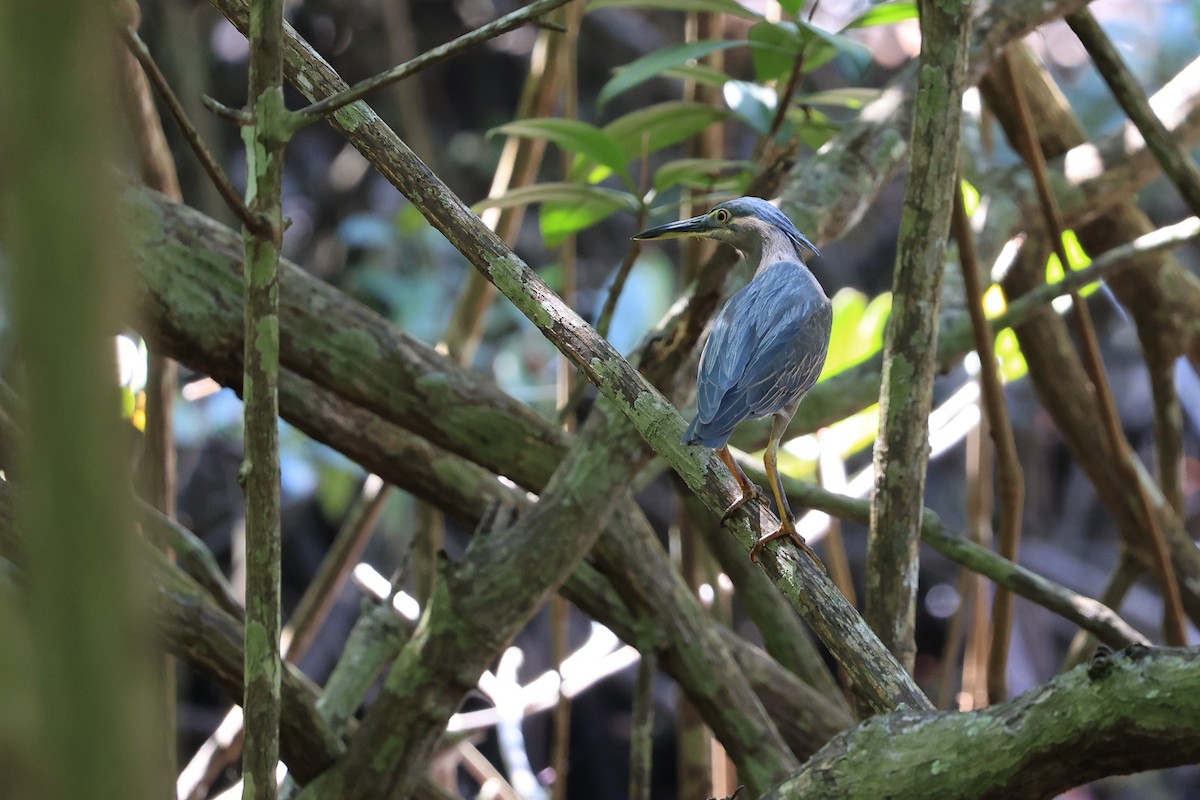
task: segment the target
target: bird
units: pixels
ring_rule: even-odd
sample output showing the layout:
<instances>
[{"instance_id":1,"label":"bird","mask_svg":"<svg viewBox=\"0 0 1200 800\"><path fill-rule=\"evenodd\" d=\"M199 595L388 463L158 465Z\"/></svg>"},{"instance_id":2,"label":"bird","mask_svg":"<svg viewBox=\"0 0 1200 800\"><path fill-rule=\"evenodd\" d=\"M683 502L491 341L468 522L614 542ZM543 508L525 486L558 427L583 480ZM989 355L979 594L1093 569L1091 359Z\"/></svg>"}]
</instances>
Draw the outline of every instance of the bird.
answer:
<instances>
[{"instance_id":1,"label":"bird","mask_svg":"<svg viewBox=\"0 0 1200 800\"><path fill-rule=\"evenodd\" d=\"M734 294L718 313L700 358L697 381L697 410L681 442L713 449L738 481L742 494L724 513L723 522L749 501L762 496L760 489L747 477L728 452L728 441L736 425L745 420L771 418L769 441L764 456L764 466L780 516L780 529L758 539L749 552L754 563L766 543L787 536L817 563L821 563L799 533L778 473L777 455L782 436L805 395L814 386L823 368L831 339L832 303L804 260L805 250L819 257L819 251L782 211L761 198L743 197L718 204L705 214L651 228L632 236L639 241L689 237L712 239L733 246L754 271L749 283Z\"/></svg>"}]
</instances>

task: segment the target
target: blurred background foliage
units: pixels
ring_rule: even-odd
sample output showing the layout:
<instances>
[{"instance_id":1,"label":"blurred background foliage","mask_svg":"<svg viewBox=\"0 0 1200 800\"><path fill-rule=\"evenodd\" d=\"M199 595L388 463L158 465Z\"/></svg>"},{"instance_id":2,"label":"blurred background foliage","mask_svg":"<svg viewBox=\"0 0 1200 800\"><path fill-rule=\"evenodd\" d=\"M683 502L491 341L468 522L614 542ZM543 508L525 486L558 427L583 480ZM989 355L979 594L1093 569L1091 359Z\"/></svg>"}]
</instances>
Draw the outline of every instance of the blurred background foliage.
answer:
<instances>
[{"instance_id":1,"label":"blurred background foliage","mask_svg":"<svg viewBox=\"0 0 1200 800\"><path fill-rule=\"evenodd\" d=\"M798 141L797 160L811 155L858 113L919 47L913 2L847 2L810 6L791 0L592 0L579 30L573 120L559 106L542 118L514 120L538 29L520 28L368 99L433 171L475 208L530 206L514 249L594 322L641 221L654 225L743 193L767 150ZM284 255L431 345L437 345L471 268L460 254L333 130L318 124L299 133L286 151ZM1095 594L1118 547L1112 524L1031 393L1015 335L1005 330L996 340L1027 480L1025 557L1052 579ZM351 83L520 6L515 0L304 0L287 4L287 19ZM235 107L245 102L246 40L206 4L189 0L145 0L142 34L234 180L245 174L242 144L236 130L199 108L203 93ZM233 393L188 373L175 409L183 518L229 567L242 498L234 480L240 455L241 404ZM883 191L862 224L823 249L813 268L834 301L836 322L824 379L879 353L889 310L902 177ZM296 598L365 477L360 467L284 424L285 578ZM1200 53L1200 5L1190 0L1100 0L1091 6L1149 93ZM561 364L553 347L508 303L492 306L472 366L550 418L557 412ZM615 309L608 338L628 354L688 287L678 251L659 247L638 253ZM934 403L945 411L944 439L935 435L927 501L952 528L963 529L965 501L963 439L979 413L954 399L971 381L969 361L939 380ZM1029 39L1094 139L1125 120L1065 23L1042 28ZM1093 303L1103 330L1105 356L1126 431L1144 458L1152 444L1149 390L1133 329L1113 302ZM1039 609L1020 603L1010 686L1017 693L1053 675L1073 629ZM936 676L947 621L959 607L953 567L934 554L923 563L918 679ZM413 541L430 521L410 498L394 493L365 558L385 574L405 562ZM536 183L487 198L507 136L544 139L556 148L544 160ZM1019 161L984 114L974 91L968 101L974 172ZM235 223L168 122L185 201L225 223ZM850 472L868 467L878 414L872 407L829 430ZM120 344L128 416L140 428L144 415L145 346L132 334ZM303 667L320 681L336 657L356 602L349 592ZM182 718L184 756L214 727L213 693L196 678ZM1113 782L1078 797L1167 797L1196 783L1193 776L1129 778L1125 790ZM1160 179L1141 192L1142 207L1160 224L1185 214L1175 194ZM724 12L720 36L684 42L684 9ZM1122 611L1134 625L1154 629L1161 614L1156 594L1136 589ZM789 444L783 467L804 480L815 475L814 446L803 436ZM577 797L620 797L625 785L597 777L593 794L581 787L589 769L579 766ZM804 61L791 106L778 116L778 94L801 53ZM1193 532L1196 512L1197 431L1192 427L1187 445ZM689 143L713 128L721 130L722 153L697 156ZM669 485L647 500L664 532L672 516ZM847 524L845 534L852 563L862 564L863 530ZM953 268L949 270L945 314L963 313ZM715 91L718 104L683 98L684 81ZM1068 236L1072 270L1089 263L1077 241ZM994 288L985 299L990 316L1003 310L1003 302ZM574 236L570 266L564 263L560 244ZM531 733L531 754L545 744L545 730ZM1052 258L1046 276L1057 281L1064 268ZM696 61L719 51L721 69ZM462 547L451 521L447 549ZM547 665L542 647L528 674ZM1180 255L1196 271L1195 248ZM1183 394L1192 414L1200 397ZM608 691L625 701L629 686Z\"/></svg>"}]
</instances>

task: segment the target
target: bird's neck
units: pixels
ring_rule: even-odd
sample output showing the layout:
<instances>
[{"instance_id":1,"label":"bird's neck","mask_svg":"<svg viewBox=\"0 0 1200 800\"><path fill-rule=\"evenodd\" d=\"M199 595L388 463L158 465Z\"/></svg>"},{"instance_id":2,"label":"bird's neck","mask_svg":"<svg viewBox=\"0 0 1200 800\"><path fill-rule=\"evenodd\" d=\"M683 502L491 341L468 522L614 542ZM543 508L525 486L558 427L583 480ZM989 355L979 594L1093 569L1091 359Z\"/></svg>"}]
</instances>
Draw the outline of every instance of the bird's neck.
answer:
<instances>
[{"instance_id":1,"label":"bird's neck","mask_svg":"<svg viewBox=\"0 0 1200 800\"><path fill-rule=\"evenodd\" d=\"M790 238L780 232L762 238L761 243L754 244L759 249L744 251L744 257L753 270L755 278L764 268L782 261L786 261L804 264L802 254L798 252Z\"/></svg>"}]
</instances>

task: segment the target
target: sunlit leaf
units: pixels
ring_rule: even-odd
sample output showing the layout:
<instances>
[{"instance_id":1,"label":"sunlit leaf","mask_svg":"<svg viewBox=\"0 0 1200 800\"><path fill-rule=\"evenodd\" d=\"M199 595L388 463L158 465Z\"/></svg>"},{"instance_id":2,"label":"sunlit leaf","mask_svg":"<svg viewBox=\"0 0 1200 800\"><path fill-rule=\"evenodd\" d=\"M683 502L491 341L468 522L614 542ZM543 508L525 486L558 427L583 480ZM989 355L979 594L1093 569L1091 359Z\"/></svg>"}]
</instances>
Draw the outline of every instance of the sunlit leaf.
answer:
<instances>
[{"instance_id":1,"label":"sunlit leaf","mask_svg":"<svg viewBox=\"0 0 1200 800\"><path fill-rule=\"evenodd\" d=\"M838 89L797 96L793 100L801 105L843 107L847 108L858 109L875 100L880 96L882 90L865 87L846 87Z\"/></svg>"},{"instance_id":2,"label":"sunlit leaf","mask_svg":"<svg viewBox=\"0 0 1200 800\"><path fill-rule=\"evenodd\" d=\"M589 4L589 10L619 7L631 7L661 10L724 13L751 19L762 18L759 14L743 6L734 0L593 0Z\"/></svg>"},{"instance_id":3,"label":"sunlit leaf","mask_svg":"<svg viewBox=\"0 0 1200 800\"><path fill-rule=\"evenodd\" d=\"M1001 331L997 336L995 342L995 351L1000 364L1000 372L1006 383L1022 379L1028 372L1028 367L1020 348L1017 336L1013 330L1009 328Z\"/></svg>"},{"instance_id":4,"label":"sunlit leaf","mask_svg":"<svg viewBox=\"0 0 1200 800\"><path fill-rule=\"evenodd\" d=\"M967 180L961 179L960 183L963 197L963 204L965 213L968 218L972 217L978 208L980 200L980 195L977 189Z\"/></svg>"},{"instance_id":5,"label":"sunlit leaf","mask_svg":"<svg viewBox=\"0 0 1200 800\"><path fill-rule=\"evenodd\" d=\"M756 83L744 81L728 81L723 88L723 96L728 106L754 129L763 135L769 132L775 113L778 100L774 90Z\"/></svg>"},{"instance_id":6,"label":"sunlit leaf","mask_svg":"<svg viewBox=\"0 0 1200 800\"><path fill-rule=\"evenodd\" d=\"M843 30L893 24L910 19L916 19L918 15L916 4L913 0L893 0L889 2L884 2L874 6L847 24Z\"/></svg>"},{"instance_id":7,"label":"sunlit leaf","mask_svg":"<svg viewBox=\"0 0 1200 800\"><path fill-rule=\"evenodd\" d=\"M1063 244L1068 258L1069 266L1072 271L1076 271L1090 266L1091 260L1084 249L1077 236L1073 230L1066 230L1063 235Z\"/></svg>"},{"instance_id":8,"label":"sunlit leaf","mask_svg":"<svg viewBox=\"0 0 1200 800\"><path fill-rule=\"evenodd\" d=\"M832 300L834 316L828 355L820 379L824 380L857 364L879 352L882 348L884 331L890 314L892 298L891 293L884 293L868 301L866 295L856 289L846 288L836 293Z\"/></svg>"},{"instance_id":9,"label":"sunlit leaf","mask_svg":"<svg viewBox=\"0 0 1200 800\"><path fill-rule=\"evenodd\" d=\"M994 319L1004 313L1007 307L1003 291L999 284L993 284L983 293L982 304L985 315L990 319Z\"/></svg>"},{"instance_id":10,"label":"sunlit leaf","mask_svg":"<svg viewBox=\"0 0 1200 800\"><path fill-rule=\"evenodd\" d=\"M789 15L794 16L804 7L806 0L778 0L780 7Z\"/></svg>"},{"instance_id":11,"label":"sunlit leaf","mask_svg":"<svg viewBox=\"0 0 1200 800\"><path fill-rule=\"evenodd\" d=\"M688 158L675 160L665 163L654 173L654 188L660 192L678 185L707 190L729 188L721 184L744 181L755 168L755 162L740 160Z\"/></svg>"},{"instance_id":12,"label":"sunlit leaf","mask_svg":"<svg viewBox=\"0 0 1200 800\"><path fill-rule=\"evenodd\" d=\"M1074 231L1068 230L1063 233L1063 246L1066 253L1071 271L1084 269L1091 264L1091 260L1083 248ZM1046 283L1057 283L1063 280L1064 274L1061 264L1056 254L1051 254L1047 260L1046 273ZM1101 287L1101 282L1095 281L1076 290L1081 297L1088 297ZM1055 309L1061 311L1069 307L1070 298L1063 296L1055 299L1052 304Z\"/></svg>"},{"instance_id":13,"label":"sunlit leaf","mask_svg":"<svg viewBox=\"0 0 1200 800\"><path fill-rule=\"evenodd\" d=\"M872 446L878 434L879 426L879 405L876 403L830 426L826 432L827 437L833 442L842 458L849 458Z\"/></svg>"},{"instance_id":14,"label":"sunlit leaf","mask_svg":"<svg viewBox=\"0 0 1200 800\"><path fill-rule=\"evenodd\" d=\"M585 122L561 118L538 118L511 122L494 129L492 133L501 133L514 136L545 139L554 143L563 149L603 165L610 171L618 174L628 183L626 168L629 160L609 133Z\"/></svg>"},{"instance_id":15,"label":"sunlit leaf","mask_svg":"<svg viewBox=\"0 0 1200 800\"><path fill-rule=\"evenodd\" d=\"M684 65L690 61L699 59L718 51L746 44L744 41L715 41L708 40L687 43L654 51L619 69L614 77L603 86L597 96L597 105L603 107L612 97L662 74L667 71Z\"/></svg>"},{"instance_id":16,"label":"sunlit leaf","mask_svg":"<svg viewBox=\"0 0 1200 800\"><path fill-rule=\"evenodd\" d=\"M865 294L853 288L846 288L837 292L832 299L833 307L833 323L826 361L822 373L822 377L840 372L856 360L859 323L866 308L868 300Z\"/></svg>"},{"instance_id":17,"label":"sunlit leaf","mask_svg":"<svg viewBox=\"0 0 1200 800\"><path fill-rule=\"evenodd\" d=\"M868 305L861 319L859 328L861 341L864 347L859 360L863 360L882 350L886 328L891 314L893 297L891 292L884 292L872 299Z\"/></svg>"}]
</instances>

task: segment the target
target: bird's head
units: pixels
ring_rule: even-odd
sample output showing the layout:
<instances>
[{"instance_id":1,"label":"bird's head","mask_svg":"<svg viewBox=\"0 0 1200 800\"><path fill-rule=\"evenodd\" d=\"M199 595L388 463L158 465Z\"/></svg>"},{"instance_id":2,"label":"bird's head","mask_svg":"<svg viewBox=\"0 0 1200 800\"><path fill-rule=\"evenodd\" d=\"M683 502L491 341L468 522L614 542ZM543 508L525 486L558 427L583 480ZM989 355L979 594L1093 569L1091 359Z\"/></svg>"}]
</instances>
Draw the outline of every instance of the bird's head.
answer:
<instances>
[{"instance_id":1,"label":"bird's head","mask_svg":"<svg viewBox=\"0 0 1200 800\"><path fill-rule=\"evenodd\" d=\"M758 256L765 250L772 250L787 241L795 251L796 257L803 260L803 248L819 256L819 251L795 226L787 216L769 202L755 197L744 197L718 204L706 214L648 229L633 236L634 240L648 240L690 237L709 238L729 244L748 256Z\"/></svg>"}]
</instances>

